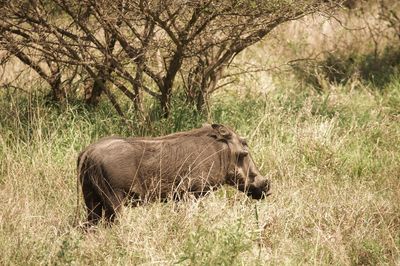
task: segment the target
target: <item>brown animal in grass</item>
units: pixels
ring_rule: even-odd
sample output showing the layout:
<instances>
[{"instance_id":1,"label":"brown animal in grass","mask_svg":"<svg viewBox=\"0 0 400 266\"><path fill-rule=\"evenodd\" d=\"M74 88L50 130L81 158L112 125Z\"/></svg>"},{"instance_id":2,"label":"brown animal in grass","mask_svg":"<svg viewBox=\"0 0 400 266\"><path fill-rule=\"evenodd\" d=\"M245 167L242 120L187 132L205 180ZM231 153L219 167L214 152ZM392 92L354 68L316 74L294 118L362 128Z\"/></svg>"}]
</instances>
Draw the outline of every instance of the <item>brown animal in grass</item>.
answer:
<instances>
[{"instance_id":1,"label":"brown animal in grass","mask_svg":"<svg viewBox=\"0 0 400 266\"><path fill-rule=\"evenodd\" d=\"M103 215L107 221L112 222L121 205L127 201L138 204L144 202L173 199L178 200L188 194L198 197L225 184L231 185L255 199L261 199L269 194L270 182L260 174L249 153L246 141L229 128L219 124L207 125L200 128L185 132L181 132L161 137L151 138L133 138L111 137L104 138L90 145L81 152L78 159L78 178L82 187L84 199L87 209L88 224L97 224Z\"/></svg>"}]
</instances>

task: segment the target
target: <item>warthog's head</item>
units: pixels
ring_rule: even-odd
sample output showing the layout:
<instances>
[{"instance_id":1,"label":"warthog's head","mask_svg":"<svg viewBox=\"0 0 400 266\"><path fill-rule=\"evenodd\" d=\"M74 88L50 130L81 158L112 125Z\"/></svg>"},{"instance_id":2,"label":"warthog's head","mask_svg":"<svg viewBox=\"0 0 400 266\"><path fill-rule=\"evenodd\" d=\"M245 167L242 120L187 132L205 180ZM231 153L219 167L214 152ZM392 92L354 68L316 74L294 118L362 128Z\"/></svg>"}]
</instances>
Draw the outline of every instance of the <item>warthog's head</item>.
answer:
<instances>
[{"instance_id":1,"label":"warthog's head","mask_svg":"<svg viewBox=\"0 0 400 266\"><path fill-rule=\"evenodd\" d=\"M261 175L254 162L250 154L246 140L242 138L232 130L225 126L217 124L212 124L211 127L215 130L211 135L218 140L224 142L228 145L230 152L230 163L228 168L227 181L228 184L235 186L241 191L245 192L249 196L255 199L262 199L271 194L270 191L270 181L265 177Z\"/></svg>"}]
</instances>

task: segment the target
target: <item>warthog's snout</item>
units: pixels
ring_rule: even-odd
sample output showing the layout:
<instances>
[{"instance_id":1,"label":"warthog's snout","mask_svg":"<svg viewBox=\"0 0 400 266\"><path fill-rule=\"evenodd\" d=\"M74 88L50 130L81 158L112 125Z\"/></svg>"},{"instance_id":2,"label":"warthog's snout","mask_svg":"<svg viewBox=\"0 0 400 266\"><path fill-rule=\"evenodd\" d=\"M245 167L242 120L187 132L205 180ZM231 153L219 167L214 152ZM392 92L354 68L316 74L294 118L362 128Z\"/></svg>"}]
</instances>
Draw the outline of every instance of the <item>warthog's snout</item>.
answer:
<instances>
[{"instance_id":1,"label":"warthog's snout","mask_svg":"<svg viewBox=\"0 0 400 266\"><path fill-rule=\"evenodd\" d=\"M254 199L263 199L268 196L272 194L270 191L271 187L271 182L267 179L263 177L258 179L260 180L259 181L252 184L250 184L248 191L248 195L252 197Z\"/></svg>"},{"instance_id":2,"label":"warthog's snout","mask_svg":"<svg viewBox=\"0 0 400 266\"><path fill-rule=\"evenodd\" d=\"M263 187L263 191L266 197L267 196L268 196L272 194L271 190L270 192L271 188L271 183L269 179L264 179L262 186Z\"/></svg>"}]
</instances>

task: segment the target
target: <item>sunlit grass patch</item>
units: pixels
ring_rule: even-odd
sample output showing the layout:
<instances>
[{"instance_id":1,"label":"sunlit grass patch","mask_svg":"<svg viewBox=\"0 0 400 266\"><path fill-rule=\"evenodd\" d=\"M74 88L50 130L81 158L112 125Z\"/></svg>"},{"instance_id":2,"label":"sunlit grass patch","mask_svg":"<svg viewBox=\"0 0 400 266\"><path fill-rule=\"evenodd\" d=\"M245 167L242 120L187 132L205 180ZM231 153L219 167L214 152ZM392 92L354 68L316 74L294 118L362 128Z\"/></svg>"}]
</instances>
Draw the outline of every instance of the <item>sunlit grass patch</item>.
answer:
<instances>
[{"instance_id":1,"label":"sunlit grass patch","mask_svg":"<svg viewBox=\"0 0 400 266\"><path fill-rule=\"evenodd\" d=\"M265 200L257 202L232 188L225 187L199 200L149 204L135 208L125 207L116 224L112 228L102 225L88 234L76 227L76 215L79 222L85 219L82 197L77 206L76 160L78 152L85 146L100 137L113 134L125 136L156 135L189 128L207 121L205 117L187 111L186 107L179 107L169 120L159 120L151 129L141 125L129 128L115 115L110 115L111 106L103 105L97 111L71 105L65 109L50 108L40 100L40 94L27 99L2 97L0 110L5 110L0 119L0 209L0 264L74 264L83 265L188 264L262 265L270 264L397 264L400 257L400 205L400 136L398 79L394 78L383 90L377 92L366 86L331 85L330 90L321 94L288 83L284 89L271 91L266 95L249 94L244 96L231 91L227 95L217 95L212 99L211 120L229 125L247 138L254 158L261 172L272 179L272 195ZM183 118L182 109L188 115Z\"/></svg>"}]
</instances>

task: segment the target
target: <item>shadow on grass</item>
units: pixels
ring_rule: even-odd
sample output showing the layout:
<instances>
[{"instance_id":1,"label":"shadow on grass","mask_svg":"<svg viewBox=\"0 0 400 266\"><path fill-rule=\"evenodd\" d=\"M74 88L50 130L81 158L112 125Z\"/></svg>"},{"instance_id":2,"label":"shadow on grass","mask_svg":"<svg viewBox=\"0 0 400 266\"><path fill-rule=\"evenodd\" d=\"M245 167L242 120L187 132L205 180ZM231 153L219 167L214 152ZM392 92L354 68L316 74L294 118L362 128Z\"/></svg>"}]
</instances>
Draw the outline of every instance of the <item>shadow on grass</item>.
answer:
<instances>
[{"instance_id":1,"label":"shadow on grass","mask_svg":"<svg viewBox=\"0 0 400 266\"><path fill-rule=\"evenodd\" d=\"M296 75L302 80L320 92L325 89L326 84L339 84L343 85L355 78L373 85L373 87L379 90L383 89L391 80L396 75L400 73L400 47L391 47L387 47L387 48L379 54L371 53L362 55L360 54L330 53L322 60L312 63L300 63L293 66Z\"/></svg>"}]
</instances>

